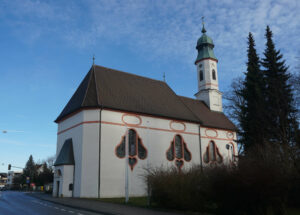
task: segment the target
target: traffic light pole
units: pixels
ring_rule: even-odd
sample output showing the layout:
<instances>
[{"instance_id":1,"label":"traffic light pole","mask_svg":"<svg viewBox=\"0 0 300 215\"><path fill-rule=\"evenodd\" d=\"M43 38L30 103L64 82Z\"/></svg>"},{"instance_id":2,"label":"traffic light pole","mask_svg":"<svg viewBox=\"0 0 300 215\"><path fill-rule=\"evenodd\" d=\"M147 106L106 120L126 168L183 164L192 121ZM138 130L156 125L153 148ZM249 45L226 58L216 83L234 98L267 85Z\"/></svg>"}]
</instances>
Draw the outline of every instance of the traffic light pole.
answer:
<instances>
[{"instance_id":1,"label":"traffic light pole","mask_svg":"<svg viewBox=\"0 0 300 215\"><path fill-rule=\"evenodd\" d=\"M24 169L21 167L13 166L10 164L8 164L8 170L12 170L10 169L13 168Z\"/></svg>"}]
</instances>

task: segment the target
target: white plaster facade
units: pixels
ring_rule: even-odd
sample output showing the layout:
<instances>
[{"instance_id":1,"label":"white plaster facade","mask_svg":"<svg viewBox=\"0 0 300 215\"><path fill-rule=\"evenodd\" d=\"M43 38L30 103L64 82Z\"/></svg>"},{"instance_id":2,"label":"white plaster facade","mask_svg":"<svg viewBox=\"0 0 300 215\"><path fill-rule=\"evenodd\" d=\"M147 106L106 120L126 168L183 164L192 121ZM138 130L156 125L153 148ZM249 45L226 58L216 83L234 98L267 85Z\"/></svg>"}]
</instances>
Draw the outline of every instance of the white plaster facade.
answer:
<instances>
[{"instance_id":1,"label":"white plaster facade","mask_svg":"<svg viewBox=\"0 0 300 215\"><path fill-rule=\"evenodd\" d=\"M125 158L121 159L115 153L115 149L128 129L135 129L147 150L147 158L143 160L139 159L133 170L129 169L129 196L145 196L147 188L142 176L145 174L145 169L150 167L171 166L175 166L174 161L168 161L166 157L166 152L170 146L170 144L176 134L180 134L184 140L192 156L191 162L184 161L183 169L189 168L193 165L199 165L202 158L210 141L214 141L220 152L223 158L223 163L228 163L231 159L230 152L226 148L226 144L232 144L235 150L235 155L237 155L235 140L236 136L235 132L219 129L200 127L201 138L199 140L199 124L181 121L175 121L171 119L155 117L111 110L106 110L95 109L91 110L83 110L58 124L58 135L57 154L66 139L72 138L74 150L75 166L67 165L56 167L56 173L60 168L61 176L55 174L53 196L76 197L92 197L96 198L113 197L123 197L125 194L125 172L127 163ZM74 184L73 191L69 191L69 184ZM57 194L57 181L60 181L59 191ZM99 140L99 132L101 132L101 140ZM202 153L200 155L200 144ZM203 163L204 166L209 164Z\"/></svg>"},{"instance_id":2,"label":"white plaster facade","mask_svg":"<svg viewBox=\"0 0 300 215\"><path fill-rule=\"evenodd\" d=\"M9 172L8 170L7 179L7 184L10 188L13 184L13 181L15 177L21 175L22 173L22 171L14 171L10 170Z\"/></svg>"},{"instance_id":3,"label":"white plaster facade","mask_svg":"<svg viewBox=\"0 0 300 215\"><path fill-rule=\"evenodd\" d=\"M217 61L213 59L204 59L202 60L197 62L196 65L197 74L198 80L198 92L195 94L196 98L205 102L211 110L221 112L223 111L222 106L222 93L219 91L218 78ZM201 81L201 77L202 75L202 79Z\"/></svg>"},{"instance_id":4,"label":"white plaster facade","mask_svg":"<svg viewBox=\"0 0 300 215\"><path fill-rule=\"evenodd\" d=\"M55 186L53 186L53 192L54 196L61 197L72 197L73 195L72 190L69 189L70 184L73 184L75 179L74 176L74 166L72 165L63 165L65 166L60 166L56 167L55 171L54 182Z\"/></svg>"}]
</instances>

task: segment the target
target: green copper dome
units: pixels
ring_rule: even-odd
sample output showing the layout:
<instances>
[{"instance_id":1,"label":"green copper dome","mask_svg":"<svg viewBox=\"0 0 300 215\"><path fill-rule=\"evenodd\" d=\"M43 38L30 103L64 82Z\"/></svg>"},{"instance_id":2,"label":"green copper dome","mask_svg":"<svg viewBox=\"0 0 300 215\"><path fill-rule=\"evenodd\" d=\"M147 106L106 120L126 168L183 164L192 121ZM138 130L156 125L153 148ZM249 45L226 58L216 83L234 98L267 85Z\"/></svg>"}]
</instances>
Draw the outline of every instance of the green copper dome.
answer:
<instances>
[{"instance_id":1,"label":"green copper dome","mask_svg":"<svg viewBox=\"0 0 300 215\"><path fill-rule=\"evenodd\" d=\"M209 58L217 60L216 56L214 54L213 50L214 46L213 41L210 37L206 35L206 31L203 24L202 33L203 33L201 37L198 39L196 49L198 50L198 54L197 58L195 62L195 64L199 61L203 59L205 59Z\"/></svg>"},{"instance_id":2,"label":"green copper dome","mask_svg":"<svg viewBox=\"0 0 300 215\"><path fill-rule=\"evenodd\" d=\"M198 40L197 43L197 47L205 44L209 44L214 45L213 42L213 40L208 36L204 33Z\"/></svg>"}]
</instances>

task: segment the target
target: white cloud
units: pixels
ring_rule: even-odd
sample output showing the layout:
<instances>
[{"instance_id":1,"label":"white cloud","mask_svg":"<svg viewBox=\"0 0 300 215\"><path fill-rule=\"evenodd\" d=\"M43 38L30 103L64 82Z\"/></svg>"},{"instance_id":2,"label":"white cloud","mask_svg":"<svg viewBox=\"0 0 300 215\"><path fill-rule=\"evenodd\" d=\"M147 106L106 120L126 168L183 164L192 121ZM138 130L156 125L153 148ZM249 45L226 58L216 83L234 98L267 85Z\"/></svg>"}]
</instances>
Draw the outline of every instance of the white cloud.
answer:
<instances>
[{"instance_id":1,"label":"white cloud","mask_svg":"<svg viewBox=\"0 0 300 215\"><path fill-rule=\"evenodd\" d=\"M124 1L108 0L91 0L72 3L44 2L26 0L28 1L6 1L8 11L16 17L14 21L8 20L17 26L25 26L31 30L27 36L27 40L34 40L46 34L56 33L54 34L67 42L71 45L82 49L101 44L102 39L119 44L126 44L134 51L145 54L145 58L170 59L175 59L192 66L193 61L196 56L195 46L197 38L201 35L200 31L201 25L201 16L205 16L208 33L214 40L219 58L223 60L224 70L240 71L245 66L246 40L249 30L254 34L260 54L264 47L264 33L266 25L270 25L274 33L277 47L284 50L284 55L288 60L289 65L295 62L289 58L297 52L294 48L300 45L299 31L300 27L300 5L299 1L289 0L284 2L279 0L221 1L196 0L190 1L169 0L165 1L135 0ZM26 21L19 21L26 16ZM293 40L293 47L289 46Z\"/></svg>"},{"instance_id":2,"label":"white cloud","mask_svg":"<svg viewBox=\"0 0 300 215\"><path fill-rule=\"evenodd\" d=\"M11 145L21 146L25 146L26 144L22 142L9 139L0 139L0 144L3 145L5 145L1 147L4 147L6 145L6 146Z\"/></svg>"}]
</instances>

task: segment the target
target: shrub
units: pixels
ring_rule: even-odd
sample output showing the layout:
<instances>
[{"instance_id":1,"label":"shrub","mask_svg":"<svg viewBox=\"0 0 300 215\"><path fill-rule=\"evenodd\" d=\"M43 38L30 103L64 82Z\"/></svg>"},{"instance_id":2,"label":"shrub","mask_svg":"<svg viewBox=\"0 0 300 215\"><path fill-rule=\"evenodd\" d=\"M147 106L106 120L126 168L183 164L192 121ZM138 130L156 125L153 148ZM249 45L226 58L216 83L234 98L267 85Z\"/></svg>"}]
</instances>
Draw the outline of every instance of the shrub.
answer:
<instances>
[{"instance_id":1,"label":"shrub","mask_svg":"<svg viewBox=\"0 0 300 215\"><path fill-rule=\"evenodd\" d=\"M210 184L207 176L201 173L200 168L201 167L195 166L190 169L185 171L178 171L178 169L174 167L168 168L164 167L151 169L147 171L146 180L150 187L151 193L151 202L152 202L161 207L166 207L176 209L198 211L211 211L216 207L211 201L211 197Z\"/></svg>"},{"instance_id":2,"label":"shrub","mask_svg":"<svg viewBox=\"0 0 300 215\"><path fill-rule=\"evenodd\" d=\"M232 167L220 166L212 168L205 168L203 173L198 165L183 171L179 171L174 167L168 168L164 167L147 170L146 181L151 189L151 201L161 207L166 207L175 209L204 212L214 212L218 214L247 215L281 215L286 213L286 208L289 203L299 207L299 169L297 169L295 163L288 154L281 148L267 146L254 148L250 151L245 156L240 158L237 166Z\"/></svg>"}]
</instances>

